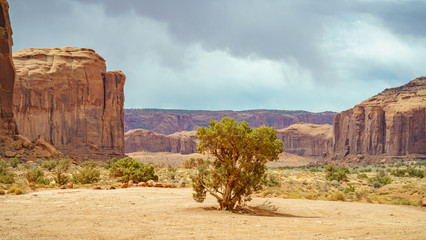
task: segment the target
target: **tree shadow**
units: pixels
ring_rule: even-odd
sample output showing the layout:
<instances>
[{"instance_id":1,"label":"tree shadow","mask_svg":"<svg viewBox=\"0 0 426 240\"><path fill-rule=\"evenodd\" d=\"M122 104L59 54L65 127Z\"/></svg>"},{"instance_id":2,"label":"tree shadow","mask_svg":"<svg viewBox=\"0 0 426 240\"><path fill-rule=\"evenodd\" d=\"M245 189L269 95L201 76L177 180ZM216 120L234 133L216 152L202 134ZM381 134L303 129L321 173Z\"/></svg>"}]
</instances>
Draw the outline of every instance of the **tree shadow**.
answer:
<instances>
[{"instance_id":1,"label":"tree shadow","mask_svg":"<svg viewBox=\"0 0 426 240\"><path fill-rule=\"evenodd\" d=\"M302 216L283 213L277 212L276 210L266 209L259 206L251 207L253 206L249 206L245 207L236 207L233 212L228 212L231 213L242 215L256 216L269 217L277 217L296 218L320 218L322 217L312 216ZM214 207L204 207L203 210L208 211L219 211L218 208Z\"/></svg>"}]
</instances>

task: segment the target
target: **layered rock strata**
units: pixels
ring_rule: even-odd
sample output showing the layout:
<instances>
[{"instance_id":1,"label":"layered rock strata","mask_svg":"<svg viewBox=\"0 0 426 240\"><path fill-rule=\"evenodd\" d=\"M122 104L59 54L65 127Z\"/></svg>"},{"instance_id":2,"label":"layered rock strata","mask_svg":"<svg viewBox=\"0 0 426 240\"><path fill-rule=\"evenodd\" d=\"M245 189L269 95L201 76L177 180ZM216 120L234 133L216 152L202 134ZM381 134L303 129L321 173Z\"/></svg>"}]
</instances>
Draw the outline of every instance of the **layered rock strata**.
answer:
<instances>
[{"instance_id":1,"label":"layered rock strata","mask_svg":"<svg viewBox=\"0 0 426 240\"><path fill-rule=\"evenodd\" d=\"M328 124L320 125L305 123L300 123L292 125L288 128L277 130L277 135L278 139L282 140L284 144L284 151L289 153L296 154L300 156L313 157L325 157L329 156L332 152L333 148L333 126Z\"/></svg>"},{"instance_id":2,"label":"layered rock strata","mask_svg":"<svg viewBox=\"0 0 426 240\"><path fill-rule=\"evenodd\" d=\"M170 110L148 109L125 109L125 131L141 128L168 135L176 132L196 130L199 126L208 126L210 120L215 120L219 121L224 117L231 117L238 121L246 121L252 127L256 128L264 125L274 127L277 129L282 129L297 123L304 122L318 124L331 124L336 113L330 112L314 113L302 111L259 110L245 111L212 111Z\"/></svg>"},{"instance_id":3,"label":"layered rock strata","mask_svg":"<svg viewBox=\"0 0 426 240\"><path fill-rule=\"evenodd\" d=\"M16 133L16 125L14 121L12 105L13 99L13 91L15 78L15 74L14 65L12 59L12 47L13 43L12 34L12 30L8 12L9 8L8 2L5 0L0 0L0 135L12 135Z\"/></svg>"},{"instance_id":4,"label":"layered rock strata","mask_svg":"<svg viewBox=\"0 0 426 240\"><path fill-rule=\"evenodd\" d=\"M338 158L344 157L350 154L357 154L378 155L383 154L391 156L399 156L413 154L426 154L426 77L420 77L400 87L385 90L381 93L360 103L353 108L342 112L335 117L334 124L334 150Z\"/></svg>"},{"instance_id":5,"label":"layered rock strata","mask_svg":"<svg viewBox=\"0 0 426 240\"><path fill-rule=\"evenodd\" d=\"M13 108L19 133L29 139L40 138L55 146L67 156L77 158L81 160L89 159L104 160L114 157L122 157L124 153L124 113L123 109L124 99L123 89L125 81L125 76L121 71L106 72L105 60L92 50L84 48L66 47L62 48L42 49L26 49L15 52L13 58L16 68L16 78L13 102Z\"/></svg>"},{"instance_id":6,"label":"layered rock strata","mask_svg":"<svg viewBox=\"0 0 426 240\"><path fill-rule=\"evenodd\" d=\"M197 151L196 147L197 141L195 135L195 131L184 132L180 132L169 135L165 135L156 133L155 132L143 129L134 129L136 130L131 130L125 133L125 153L136 152L168 152L186 154L196 153Z\"/></svg>"}]
</instances>

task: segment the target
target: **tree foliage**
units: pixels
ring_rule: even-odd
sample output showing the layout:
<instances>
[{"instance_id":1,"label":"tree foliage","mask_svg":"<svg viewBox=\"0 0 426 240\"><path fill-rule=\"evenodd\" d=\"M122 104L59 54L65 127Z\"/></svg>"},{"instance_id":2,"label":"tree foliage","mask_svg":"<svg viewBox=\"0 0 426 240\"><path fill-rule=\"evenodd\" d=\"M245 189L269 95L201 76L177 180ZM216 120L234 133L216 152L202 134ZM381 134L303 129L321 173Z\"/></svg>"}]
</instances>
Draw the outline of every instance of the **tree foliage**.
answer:
<instances>
[{"instance_id":1,"label":"tree foliage","mask_svg":"<svg viewBox=\"0 0 426 240\"><path fill-rule=\"evenodd\" d=\"M263 126L253 130L245 121L238 122L231 118L224 117L221 122L215 121L211 121L208 127L200 127L197 131L196 135L200 141L197 146L199 152L212 157L212 159L191 161L197 165L197 174L192 176L194 193L193 194L193 199L199 202L203 202L206 197L207 192L216 198L220 206L220 209L233 210L237 202L248 201L252 192L260 189L265 176L266 168L265 164L269 161L273 161L278 159L278 154L283 151L283 145L282 141L277 139L275 128Z\"/></svg>"},{"instance_id":2,"label":"tree foliage","mask_svg":"<svg viewBox=\"0 0 426 240\"><path fill-rule=\"evenodd\" d=\"M325 168L326 175L325 178L330 181L335 180L339 182L345 181L349 181L348 180L347 174L349 174L349 172L348 168L341 166L342 167L337 167L334 165L328 164Z\"/></svg>"}]
</instances>

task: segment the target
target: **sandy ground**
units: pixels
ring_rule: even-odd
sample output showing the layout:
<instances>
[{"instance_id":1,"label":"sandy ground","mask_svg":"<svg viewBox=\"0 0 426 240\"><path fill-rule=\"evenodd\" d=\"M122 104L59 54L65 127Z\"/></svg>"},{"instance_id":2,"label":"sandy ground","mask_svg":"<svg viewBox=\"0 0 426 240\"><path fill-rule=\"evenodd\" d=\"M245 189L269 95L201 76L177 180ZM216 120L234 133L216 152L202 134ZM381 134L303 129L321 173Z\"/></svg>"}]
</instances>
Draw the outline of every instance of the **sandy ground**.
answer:
<instances>
[{"instance_id":1,"label":"sandy ground","mask_svg":"<svg viewBox=\"0 0 426 240\"><path fill-rule=\"evenodd\" d=\"M78 189L64 190L46 190L18 196L10 195L0 196L0 239L426 239L426 208L389 205L381 205L343 202L279 199L269 199L279 209L275 212L263 211L255 206L261 205L266 199L256 198L250 203L249 213L237 214L214 210L216 204L214 198L209 198L202 204L192 201L191 188L177 189L149 188L131 188L127 189L105 190Z\"/></svg>"}]
</instances>

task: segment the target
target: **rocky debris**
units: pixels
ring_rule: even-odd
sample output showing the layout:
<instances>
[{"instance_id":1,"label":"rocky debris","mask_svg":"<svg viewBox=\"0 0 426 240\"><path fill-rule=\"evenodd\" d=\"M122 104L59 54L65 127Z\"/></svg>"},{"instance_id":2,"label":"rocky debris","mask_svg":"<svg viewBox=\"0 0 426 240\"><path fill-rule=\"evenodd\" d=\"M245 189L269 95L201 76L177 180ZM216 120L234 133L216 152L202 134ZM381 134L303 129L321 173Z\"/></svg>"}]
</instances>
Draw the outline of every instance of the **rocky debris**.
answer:
<instances>
[{"instance_id":1,"label":"rocky debris","mask_svg":"<svg viewBox=\"0 0 426 240\"><path fill-rule=\"evenodd\" d=\"M149 187L154 187L156 183L154 180L148 180L147 183Z\"/></svg>"},{"instance_id":2,"label":"rocky debris","mask_svg":"<svg viewBox=\"0 0 426 240\"><path fill-rule=\"evenodd\" d=\"M393 156L400 156L412 154L426 154L426 77L420 77L398 88L386 89L381 93L360 103L353 108L342 112L336 115L334 122L334 151L338 158L344 158L350 154L355 155L359 154L372 155L378 155L383 154Z\"/></svg>"},{"instance_id":3,"label":"rocky debris","mask_svg":"<svg viewBox=\"0 0 426 240\"><path fill-rule=\"evenodd\" d=\"M124 99L123 89L125 81L125 76L121 71L106 72L105 60L92 50L84 48L66 47L62 48L42 49L33 48L16 51L12 56L16 67L16 79L13 97L13 109L19 133L30 139L42 139L56 147L67 156L81 160L93 159L98 160L105 160L114 157L124 157L124 113L123 109Z\"/></svg>"},{"instance_id":4,"label":"rocky debris","mask_svg":"<svg viewBox=\"0 0 426 240\"><path fill-rule=\"evenodd\" d=\"M186 184L184 181L181 181L179 184L180 189L181 188L184 188Z\"/></svg>"},{"instance_id":5,"label":"rocky debris","mask_svg":"<svg viewBox=\"0 0 426 240\"><path fill-rule=\"evenodd\" d=\"M110 190L117 189L113 186L108 186L103 189L105 190Z\"/></svg>"},{"instance_id":6,"label":"rocky debris","mask_svg":"<svg viewBox=\"0 0 426 240\"><path fill-rule=\"evenodd\" d=\"M198 140L195 136L195 131L187 132L181 132L172 134L167 136L143 129L134 129L136 130L131 130L125 133L125 153L145 151L150 152L168 152L185 154L189 154L197 152L196 145Z\"/></svg>"},{"instance_id":7,"label":"rocky debris","mask_svg":"<svg viewBox=\"0 0 426 240\"><path fill-rule=\"evenodd\" d=\"M128 183L128 187L132 187L134 184L133 180L129 180Z\"/></svg>"},{"instance_id":8,"label":"rocky debris","mask_svg":"<svg viewBox=\"0 0 426 240\"><path fill-rule=\"evenodd\" d=\"M102 189L101 186L96 186L92 189L97 190L101 190Z\"/></svg>"},{"instance_id":9,"label":"rocky debris","mask_svg":"<svg viewBox=\"0 0 426 240\"><path fill-rule=\"evenodd\" d=\"M0 137L0 156L11 158L15 157L26 161L40 159L54 159L62 157L63 155L58 149L41 139L37 139L30 141L25 137L20 135L16 135L10 136L4 135Z\"/></svg>"},{"instance_id":10,"label":"rocky debris","mask_svg":"<svg viewBox=\"0 0 426 240\"><path fill-rule=\"evenodd\" d=\"M68 183L66 186L67 189L73 189L73 183Z\"/></svg>"},{"instance_id":11,"label":"rocky debris","mask_svg":"<svg viewBox=\"0 0 426 240\"><path fill-rule=\"evenodd\" d=\"M14 119L12 105L13 107L13 93L15 78L15 71L14 64L12 58L12 44L13 46L12 31L11 24L9 16L9 3L5 0L0 0L0 74L0 135L13 135L17 133L16 125Z\"/></svg>"},{"instance_id":12,"label":"rocky debris","mask_svg":"<svg viewBox=\"0 0 426 240\"><path fill-rule=\"evenodd\" d=\"M422 200L422 206L425 207L426 207L426 198L425 196Z\"/></svg>"},{"instance_id":13,"label":"rocky debris","mask_svg":"<svg viewBox=\"0 0 426 240\"><path fill-rule=\"evenodd\" d=\"M148 187L148 183L146 182L139 182L137 186L142 187Z\"/></svg>"},{"instance_id":14,"label":"rocky debris","mask_svg":"<svg viewBox=\"0 0 426 240\"><path fill-rule=\"evenodd\" d=\"M122 188L128 188L129 187L128 183L124 183L121 187Z\"/></svg>"},{"instance_id":15,"label":"rocky debris","mask_svg":"<svg viewBox=\"0 0 426 240\"><path fill-rule=\"evenodd\" d=\"M165 186L161 183L155 183L154 186L155 187L161 188Z\"/></svg>"},{"instance_id":16,"label":"rocky debris","mask_svg":"<svg viewBox=\"0 0 426 240\"><path fill-rule=\"evenodd\" d=\"M300 156L315 157L325 157L329 155L332 151L333 147L333 128L330 124L319 125L307 123L297 123L299 124L294 124L285 129L277 130L277 135L278 139L282 140L284 144L284 151L289 153L296 154Z\"/></svg>"},{"instance_id":17,"label":"rocky debris","mask_svg":"<svg viewBox=\"0 0 426 240\"><path fill-rule=\"evenodd\" d=\"M283 129L293 124L302 122L318 124L332 124L336 113L332 112L312 113L304 111L290 111L268 110L234 111L202 111L180 110L141 109L125 109L125 131L143 128L161 134L167 135L183 131L192 131L198 129L199 126L207 126L210 120L216 120L220 121L223 117L231 117L239 121L246 121L252 127L259 127L263 125L275 127L277 129Z\"/></svg>"}]
</instances>

